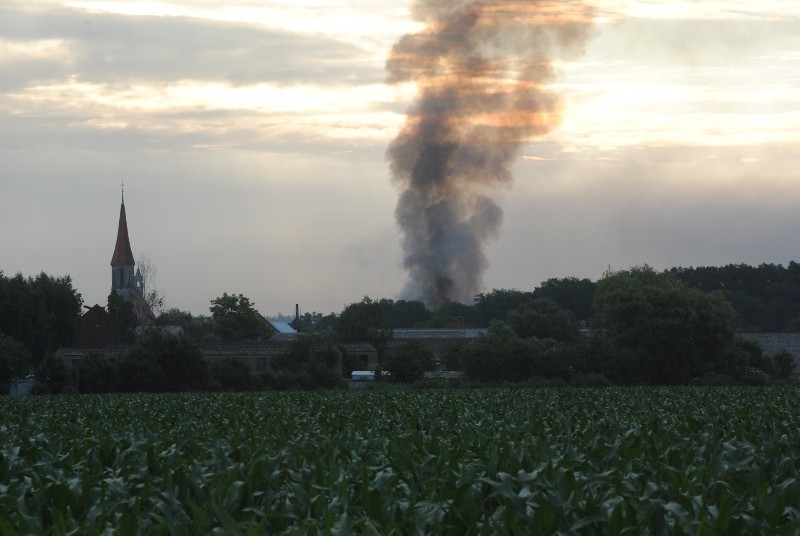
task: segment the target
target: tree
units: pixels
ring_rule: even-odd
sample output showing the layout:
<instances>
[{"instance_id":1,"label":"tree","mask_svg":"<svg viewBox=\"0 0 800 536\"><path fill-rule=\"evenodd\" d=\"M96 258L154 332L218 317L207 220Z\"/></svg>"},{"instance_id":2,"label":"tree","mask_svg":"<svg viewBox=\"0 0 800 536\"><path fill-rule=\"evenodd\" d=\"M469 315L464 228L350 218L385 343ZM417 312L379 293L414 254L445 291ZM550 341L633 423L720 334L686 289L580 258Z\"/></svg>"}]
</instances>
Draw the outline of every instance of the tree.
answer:
<instances>
[{"instance_id":1,"label":"tree","mask_svg":"<svg viewBox=\"0 0 800 536\"><path fill-rule=\"evenodd\" d=\"M239 359L231 358L224 358L212 361L208 367L209 385L212 390L235 391L245 391L253 388L253 375L249 367Z\"/></svg>"},{"instance_id":2,"label":"tree","mask_svg":"<svg viewBox=\"0 0 800 536\"><path fill-rule=\"evenodd\" d=\"M298 326L294 317L280 315L279 320L288 321L290 325L299 332L304 333L315 333L330 332L334 330L336 319L336 313L330 313L326 315L315 311L310 313L308 312L300 314Z\"/></svg>"},{"instance_id":3,"label":"tree","mask_svg":"<svg viewBox=\"0 0 800 536\"><path fill-rule=\"evenodd\" d=\"M782 265L762 264L756 267L743 264L732 264L720 267L673 268L665 273L682 281L691 287L706 291L717 290L721 291L736 310L735 323L739 329L749 331L788 331L797 330L796 320L800 314L800 265L793 261L785 269Z\"/></svg>"},{"instance_id":4,"label":"tree","mask_svg":"<svg viewBox=\"0 0 800 536\"><path fill-rule=\"evenodd\" d=\"M252 340L269 338L271 334L271 329L266 321L255 308L255 304L251 303L249 299L241 294L231 295L224 293L222 297L212 300L210 309L214 323L214 328L217 334L225 341L240 340Z\"/></svg>"},{"instance_id":5,"label":"tree","mask_svg":"<svg viewBox=\"0 0 800 536\"><path fill-rule=\"evenodd\" d=\"M338 317L336 327L337 333L343 342L369 342L377 350L378 368L381 368L386 347L393 338L393 326L391 320L385 313L385 309L380 302L373 301L366 295L361 302L351 304L346 307Z\"/></svg>"},{"instance_id":6,"label":"tree","mask_svg":"<svg viewBox=\"0 0 800 536\"><path fill-rule=\"evenodd\" d=\"M36 382L34 386L34 392L38 394L58 394L63 392L67 387L71 386L72 379L70 372L62 359L58 357L53 353L48 353L36 369Z\"/></svg>"},{"instance_id":7,"label":"tree","mask_svg":"<svg viewBox=\"0 0 800 536\"><path fill-rule=\"evenodd\" d=\"M130 383L132 378L136 378L137 390L160 392L176 392L202 390L208 385L207 364L199 348L185 336L173 336L157 330L150 330L132 347L123 361L121 368L130 372L121 378L123 382ZM147 376L143 376L139 364L146 365Z\"/></svg>"},{"instance_id":8,"label":"tree","mask_svg":"<svg viewBox=\"0 0 800 536\"><path fill-rule=\"evenodd\" d=\"M193 341L198 343L219 340L214 328L216 328L212 317L202 315L194 316L190 313L176 308L172 308L161 313L157 320L157 324L161 326L178 326L183 330L183 334Z\"/></svg>"},{"instance_id":9,"label":"tree","mask_svg":"<svg viewBox=\"0 0 800 536\"><path fill-rule=\"evenodd\" d=\"M155 317L159 316L163 310L165 305L165 301L163 293L156 285L157 267L153 263L147 254L141 254L137 260L137 267L142 277L143 285L143 297L145 302Z\"/></svg>"},{"instance_id":10,"label":"tree","mask_svg":"<svg viewBox=\"0 0 800 536\"><path fill-rule=\"evenodd\" d=\"M536 362L538 355L541 351L541 342L536 339L523 340L505 323L496 320L491 322L486 334L480 336L465 346L462 353L461 361L466 376L472 379L494 383L507 382L522 382L532 377L536 371Z\"/></svg>"},{"instance_id":11,"label":"tree","mask_svg":"<svg viewBox=\"0 0 800 536\"><path fill-rule=\"evenodd\" d=\"M453 325L461 326L466 325L470 326L478 324L477 315L477 310L475 306L471 306L457 302L452 301L444 304L433 313L429 321L430 326L436 328L441 328Z\"/></svg>"},{"instance_id":12,"label":"tree","mask_svg":"<svg viewBox=\"0 0 800 536\"><path fill-rule=\"evenodd\" d=\"M0 395L7 394L11 383L13 379L23 377L29 373L32 365L32 357L26 347L20 342L0 332Z\"/></svg>"},{"instance_id":13,"label":"tree","mask_svg":"<svg viewBox=\"0 0 800 536\"><path fill-rule=\"evenodd\" d=\"M312 389L319 388L331 388L341 385L342 354L333 339L322 335L313 334L299 337L292 342L286 352L278 355L273 358L264 379L268 386L281 389L292 388Z\"/></svg>"},{"instance_id":14,"label":"tree","mask_svg":"<svg viewBox=\"0 0 800 536\"><path fill-rule=\"evenodd\" d=\"M624 271L606 273L599 282L594 304L595 308L594 326L602 330L620 350L634 354L643 375L642 381L653 384L686 384L690 379L711 373L730 374L739 368L733 324L733 309L720 293L707 293L691 288L674 278L657 273L651 267L643 266Z\"/></svg>"},{"instance_id":15,"label":"tree","mask_svg":"<svg viewBox=\"0 0 800 536\"><path fill-rule=\"evenodd\" d=\"M508 314L508 323L520 338L536 337L540 339L552 339L564 342L574 342L579 338L580 334L578 326L571 313L562 309L554 300L536 299L528 303L520 306Z\"/></svg>"},{"instance_id":16,"label":"tree","mask_svg":"<svg viewBox=\"0 0 800 536\"><path fill-rule=\"evenodd\" d=\"M32 357L34 365L40 365L46 354L71 343L77 330L81 314L82 300L81 295L73 288L70 276L56 277L41 273L37 276L25 278L19 273L8 279L0 270L0 330L25 345Z\"/></svg>"},{"instance_id":17,"label":"tree","mask_svg":"<svg viewBox=\"0 0 800 536\"><path fill-rule=\"evenodd\" d=\"M420 341L413 340L405 342L399 346L387 361L387 371L390 373L392 381L402 383L412 383L421 378L426 370L433 370L435 358L433 351L426 345Z\"/></svg>"},{"instance_id":18,"label":"tree","mask_svg":"<svg viewBox=\"0 0 800 536\"><path fill-rule=\"evenodd\" d=\"M533 296L538 299L546 299L551 300L572 314L576 320L585 322L591 319L592 313L592 305L597 284L587 279L579 279L575 277L566 277L564 278L551 278L543 282L533 292Z\"/></svg>"},{"instance_id":19,"label":"tree","mask_svg":"<svg viewBox=\"0 0 800 536\"><path fill-rule=\"evenodd\" d=\"M116 328L121 342L133 342L135 339L135 330L138 323L133 304L129 302L119 295L116 291L112 290L108 297L108 302L107 309L112 322Z\"/></svg>"},{"instance_id":20,"label":"tree","mask_svg":"<svg viewBox=\"0 0 800 536\"><path fill-rule=\"evenodd\" d=\"M388 302L390 305L388 313L395 328L412 328L427 323L431 317L431 312L427 310L422 302L417 300L400 300L396 301L388 300L381 300L381 303Z\"/></svg>"},{"instance_id":21,"label":"tree","mask_svg":"<svg viewBox=\"0 0 800 536\"><path fill-rule=\"evenodd\" d=\"M107 393L116 391L120 383L127 381L127 378L121 377L117 363L114 359L99 354L91 351L79 368L75 371L75 381L77 390L82 393Z\"/></svg>"},{"instance_id":22,"label":"tree","mask_svg":"<svg viewBox=\"0 0 800 536\"><path fill-rule=\"evenodd\" d=\"M500 320L505 321L510 312L533 298L532 293L520 291L515 289L493 289L491 292L478 294L474 300L474 306L479 324L485 326L489 324L492 320Z\"/></svg>"}]
</instances>

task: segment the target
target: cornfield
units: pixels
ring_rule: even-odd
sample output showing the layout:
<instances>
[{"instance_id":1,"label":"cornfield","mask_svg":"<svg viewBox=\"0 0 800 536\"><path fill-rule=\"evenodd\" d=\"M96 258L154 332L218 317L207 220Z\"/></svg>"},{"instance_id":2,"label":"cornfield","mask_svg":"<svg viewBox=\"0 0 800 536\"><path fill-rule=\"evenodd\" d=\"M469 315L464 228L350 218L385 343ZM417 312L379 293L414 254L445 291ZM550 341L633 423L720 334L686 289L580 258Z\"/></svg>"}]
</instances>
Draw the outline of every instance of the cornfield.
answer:
<instances>
[{"instance_id":1,"label":"cornfield","mask_svg":"<svg viewBox=\"0 0 800 536\"><path fill-rule=\"evenodd\" d=\"M121 395L1 398L0 403L0 534L258 534L267 533L462 534L622 533L723 534L739 533L790 534L800 533L800 391L789 388L623 388L585 389L380 390L222 394Z\"/></svg>"}]
</instances>

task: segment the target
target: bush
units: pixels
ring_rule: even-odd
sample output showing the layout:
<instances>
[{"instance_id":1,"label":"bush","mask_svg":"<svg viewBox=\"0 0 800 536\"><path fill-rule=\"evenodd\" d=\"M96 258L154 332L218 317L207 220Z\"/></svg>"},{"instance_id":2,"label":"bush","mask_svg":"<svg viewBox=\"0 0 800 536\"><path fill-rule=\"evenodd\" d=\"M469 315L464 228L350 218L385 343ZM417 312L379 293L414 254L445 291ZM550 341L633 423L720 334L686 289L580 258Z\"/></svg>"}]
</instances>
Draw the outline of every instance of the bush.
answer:
<instances>
[{"instance_id":1,"label":"bush","mask_svg":"<svg viewBox=\"0 0 800 536\"><path fill-rule=\"evenodd\" d=\"M560 307L554 301L543 299L536 299L515 309L508 316L508 323L522 339L533 337L541 339L552 339L564 342L572 342L578 340L580 334L578 325L571 314Z\"/></svg>"},{"instance_id":2,"label":"bush","mask_svg":"<svg viewBox=\"0 0 800 536\"><path fill-rule=\"evenodd\" d=\"M462 355L462 364L467 378L490 383L523 382L534 375L535 357L538 350L538 341L520 339L510 327L500 321L492 321L486 334L480 336L465 346Z\"/></svg>"},{"instance_id":3,"label":"bush","mask_svg":"<svg viewBox=\"0 0 800 536\"><path fill-rule=\"evenodd\" d=\"M771 383L769 375L764 371L757 368L749 367L741 378L740 381L742 385L753 386L765 386Z\"/></svg>"},{"instance_id":4,"label":"bush","mask_svg":"<svg viewBox=\"0 0 800 536\"><path fill-rule=\"evenodd\" d=\"M729 376L711 373L701 377L692 379L689 385L696 386L718 387L738 385L738 382Z\"/></svg>"},{"instance_id":5,"label":"bush","mask_svg":"<svg viewBox=\"0 0 800 536\"><path fill-rule=\"evenodd\" d=\"M782 380L789 380L795 378L796 361L793 355L784 349L775 353L772 357L776 365L776 371L777 373L775 377Z\"/></svg>"},{"instance_id":6,"label":"bush","mask_svg":"<svg viewBox=\"0 0 800 536\"><path fill-rule=\"evenodd\" d=\"M332 339L322 335L303 335L291 343L287 351L273 358L267 371L260 377L266 387L278 389L300 388L307 389L339 387L341 385L342 353Z\"/></svg>"},{"instance_id":7,"label":"bush","mask_svg":"<svg viewBox=\"0 0 800 536\"><path fill-rule=\"evenodd\" d=\"M250 368L246 364L239 360L234 358L224 358L211 362L208 367L209 385L210 390L235 391L246 391L252 388L254 384L253 376Z\"/></svg>"},{"instance_id":8,"label":"bush","mask_svg":"<svg viewBox=\"0 0 800 536\"><path fill-rule=\"evenodd\" d=\"M71 375L62 359L51 353L46 355L43 361L36 370L36 381L33 388L34 394L60 394L67 386L71 385Z\"/></svg>"},{"instance_id":9,"label":"bush","mask_svg":"<svg viewBox=\"0 0 800 536\"><path fill-rule=\"evenodd\" d=\"M93 352L88 355L79 368L74 371L75 381L77 391L83 393L105 393L112 392L117 390L117 384L125 382L125 378L121 375L116 362L99 354Z\"/></svg>"},{"instance_id":10,"label":"bush","mask_svg":"<svg viewBox=\"0 0 800 536\"><path fill-rule=\"evenodd\" d=\"M604 374L592 373L588 373L586 374L581 374L574 377L570 380L570 385L574 387L607 387L613 385Z\"/></svg>"},{"instance_id":11,"label":"bush","mask_svg":"<svg viewBox=\"0 0 800 536\"><path fill-rule=\"evenodd\" d=\"M390 373L392 382L405 383L412 383L421 378L426 370L432 370L434 367L434 361L435 357L433 351L426 345L420 341L413 340L401 344L390 357L387 362L386 370Z\"/></svg>"}]
</instances>

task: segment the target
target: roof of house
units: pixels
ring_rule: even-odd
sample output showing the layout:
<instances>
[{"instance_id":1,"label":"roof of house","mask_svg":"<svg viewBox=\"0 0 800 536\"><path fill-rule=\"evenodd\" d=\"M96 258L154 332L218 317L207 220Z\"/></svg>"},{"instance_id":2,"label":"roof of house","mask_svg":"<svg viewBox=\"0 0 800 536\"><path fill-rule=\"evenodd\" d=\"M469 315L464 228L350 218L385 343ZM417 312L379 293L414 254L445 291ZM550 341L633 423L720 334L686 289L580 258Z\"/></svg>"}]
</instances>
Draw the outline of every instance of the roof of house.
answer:
<instances>
[{"instance_id":1,"label":"roof of house","mask_svg":"<svg viewBox=\"0 0 800 536\"><path fill-rule=\"evenodd\" d=\"M267 321L278 333L283 334L293 334L298 333L289 323L268 319Z\"/></svg>"},{"instance_id":2,"label":"roof of house","mask_svg":"<svg viewBox=\"0 0 800 536\"><path fill-rule=\"evenodd\" d=\"M114 251L111 262L111 266L126 266L135 265L134 257L131 249L128 232L125 208L124 201L121 204L117 238Z\"/></svg>"}]
</instances>

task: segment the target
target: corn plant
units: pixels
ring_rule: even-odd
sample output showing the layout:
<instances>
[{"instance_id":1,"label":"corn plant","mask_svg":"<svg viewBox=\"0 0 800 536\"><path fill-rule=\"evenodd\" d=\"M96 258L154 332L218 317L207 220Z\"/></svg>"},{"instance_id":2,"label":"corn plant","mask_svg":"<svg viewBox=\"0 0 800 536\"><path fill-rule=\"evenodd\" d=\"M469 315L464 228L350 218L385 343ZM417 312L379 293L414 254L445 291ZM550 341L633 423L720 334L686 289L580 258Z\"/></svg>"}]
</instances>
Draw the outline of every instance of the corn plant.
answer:
<instances>
[{"instance_id":1,"label":"corn plant","mask_svg":"<svg viewBox=\"0 0 800 536\"><path fill-rule=\"evenodd\" d=\"M0 398L0 534L257 534L354 532L368 534L520 534L543 533L796 534L800 529L800 416L800 391L789 388L623 388L583 389L379 390L226 394L105 395Z\"/></svg>"}]
</instances>

